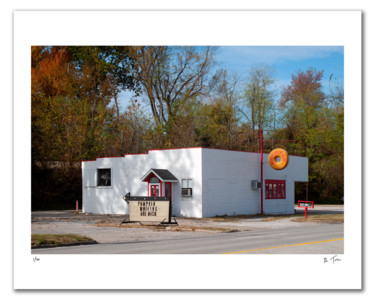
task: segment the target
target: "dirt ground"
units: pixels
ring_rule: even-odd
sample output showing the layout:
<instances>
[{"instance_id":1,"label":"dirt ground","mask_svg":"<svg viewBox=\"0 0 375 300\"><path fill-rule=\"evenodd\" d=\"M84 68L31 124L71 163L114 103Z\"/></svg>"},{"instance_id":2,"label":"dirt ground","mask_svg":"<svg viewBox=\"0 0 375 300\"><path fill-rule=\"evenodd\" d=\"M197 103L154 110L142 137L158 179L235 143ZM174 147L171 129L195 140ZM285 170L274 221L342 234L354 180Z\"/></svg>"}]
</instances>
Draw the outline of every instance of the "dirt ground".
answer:
<instances>
[{"instance_id":1,"label":"dirt ground","mask_svg":"<svg viewBox=\"0 0 375 300\"><path fill-rule=\"evenodd\" d=\"M176 218L178 225L173 225L155 226L157 223L147 223L147 225L141 225L137 223L120 224L124 219L125 215L96 215L79 213L77 214L73 211L42 211L32 212L32 223L31 225L32 233L47 233L64 234L71 233L86 236L91 238L99 243L115 243L132 242L144 240L153 240L172 239L193 236L202 236L210 234L214 234L237 231L249 231L282 228L308 226L319 226L319 223L307 222L293 222L293 219L304 215L304 209L296 208L296 215L287 217L279 216L275 217L269 216L259 216L212 218L195 219L193 218ZM336 205L334 206L318 206L314 209L309 209L309 214L324 214L343 213L344 205Z\"/></svg>"}]
</instances>

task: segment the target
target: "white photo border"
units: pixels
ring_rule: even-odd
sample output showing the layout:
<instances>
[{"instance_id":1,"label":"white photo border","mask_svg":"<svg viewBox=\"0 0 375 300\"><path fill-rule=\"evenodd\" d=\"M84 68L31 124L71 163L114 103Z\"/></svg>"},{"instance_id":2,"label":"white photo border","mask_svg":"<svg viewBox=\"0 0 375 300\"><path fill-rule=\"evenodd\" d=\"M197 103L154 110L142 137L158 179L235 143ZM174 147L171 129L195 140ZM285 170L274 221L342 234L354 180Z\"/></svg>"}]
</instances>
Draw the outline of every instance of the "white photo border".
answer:
<instances>
[{"instance_id":1,"label":"white photo border","mask_svg":"<svg viewBox=\"0 0 375 300\"><path fill-rule=\"evenodd\" d=\"M362 210L361 121L361 76L362 72L361 47L361 12L357 11L14 11L14 221L14 289L257 289L360 289L362 285ZM185 45L282 46L286 45L305 46L344 46L345 80L345 225L344 254L339 264L323 264L324 255L37 255L41 259L36 263L30 249L31 219L31 71L31 49L32 45Z\"/></svg>"}]
</instances>

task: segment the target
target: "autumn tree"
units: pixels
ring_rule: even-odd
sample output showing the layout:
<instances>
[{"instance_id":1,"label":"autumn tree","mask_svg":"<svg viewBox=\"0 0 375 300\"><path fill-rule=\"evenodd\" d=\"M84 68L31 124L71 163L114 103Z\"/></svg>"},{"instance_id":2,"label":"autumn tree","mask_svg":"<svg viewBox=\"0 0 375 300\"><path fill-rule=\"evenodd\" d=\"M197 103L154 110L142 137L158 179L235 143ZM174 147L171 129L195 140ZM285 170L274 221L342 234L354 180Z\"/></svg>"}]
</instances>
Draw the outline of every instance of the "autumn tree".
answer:
<instances>
[{"instance_id":1,"label":"autumn tree","mask_svg":"<svg viewBox=\"0 0 375 300\"><path fill-rule=\"evenodd\" d=\"M137 91L138 86L135 80L133 59L128 55L128 47L98 47L94 46L86 47L32 47L32 103L33 159L73 161L92 158L105 154L107 147L112 146L114 136L124 136L124 122L121 122L121 115L117 99L120 91L125 90ZM121 153L122 146L118 145L117 149Z\"/></svg>"},{"instance_id":2,"label":"autumn tree","mask_svg":"<svg viewBox=\"0 0 375 300\"><path fill-rule=\"evenodd\" d=\"M104 151L108 140L112 140L109 134L110 131L113 135L122 135L122 131L120 119L120 111L118 101L118 94L124 90L138 91L138 86L135 77L134 61L129 54L129 47L111 46L90 46L84 47L80 46L74 47L73 46L68 48L72 55L72 60L75 70L79 74L78 81L80 85L78 89L79 94L79 98L84 100L88 105L90 110L88 121L88 129L84 146L86 150L84 157L93 158ZM104 130L107 124L111 124L111 130ZM114 107L110 106L114 100Z\"/></svg>"},{"instance_id":3,"label":"autumn tree","mask_svg":"<svg viewBox=\"0 0 375 300\"><path fill-rule=\"evenodd\" d=\"M118 95L121 91L128 90L134 91L138 95L140 87L135 79L136 75L135 62L130 53L132 48L133 47L119 46L71 46L67 48L72 54L72 59L75 67L79 70L83 71L85 67L91 67L91 74L89 74L89 78L93 81L94 91L99 93L100 87L103 83L109 84L115 104L117 118L119 117L120 111L118 101Z\"/></svg>"},{"instance_id":4,"label":"autumn tree","mask_svg":"<svg viewBox=\"0 0 375 300\"><path fill-rule=\"evenodd\" d=\"M147 115L143 111L141 106L138 100L133 99L125 110L121 112L118 120L112 120L107 126L107 136L108 138L106 142L105 153L106 156L120 156L132 153L144 153L152 146L152 128L151 123Z\"/></svg>"},{"instance_id":5,"label":"autumn tree","mask_svg":"<svg viewBox=\"0 0 375 300\"><path fill-rule=\"evenodd\" d=\"M297 145L298 149L295 150L301 155L308 155L308 151L314 151L308 145L308 135L313 132L320 121L325 103L325 96L321 89L321 82L324 71L318 71L313 68L311 68L305 71L299 71L295 74L292 75L291 83L286 87L283 88L280 100L280 106L284 109L283 120L288 132L289 139L294 139L299 141Z\"/></svg>"},{"instance_id":6,"label":"autumn tree","mask_svg":"<svg viewBox=\"0 0 375 300\"><path fill-rule=\"evenodd\" d=\"M31 72L31 99L32 103L31 107L32 111L32 154L33 160L52 160L53 158L61 160L64 152L62 149L64 145L58 136L63 132L65 123L62 119L61 112L61 106L63 99L67 97L71 88L70 80L67 75L67 70L70 59L70 55L65 47L41 47L37 46L31 48L31 63L32 67Z\"/></svg>"},{"instance_id":7,"label":"autumn tree","mask_svg":"<svg viewBox=\"0 0 375 300\"><path fill-rule=\"evenodd\" d=\"M135 113L137 108L129 109L124 116L120 111L117 99L119 92L126 89L137 92L137 87L134 76L133 60L127 55L128 47L64 47L36 46L31 48L31 57L32 143L33 181L32 179L33 203L44 203L43 207L47 207L53 203L64 203L63 195L71 194L80 199L80 180L72 182L72 178L80 178L80 170L74 167L57 169L47 169L48 162L64 161L73 166L82 159L91 159L103 155L119 155L127 151L143 151L147 146L142 147L143 137L148 131L139 125L144 123L139 114ZM70 186L70 190L63 193L55 193L63 190Z\"/></svg>"},{"instance_id":8,"label":"autumn tree","mask_svg":"<svg viewBox=\"0 0 375 300\"><path fill-rule=\"evenodd\" d=\"M305 156L309 158L309 183L311 195L319 201L326 201L334 199L338 200L343 194L343 112L339 110L329 101L330 97L323 92L321 83L324 73L311 68L305 71L299 71L293 75L290 84L283 89L280 100L280 105L283 110L283 121L284 127L278 131L279 137L283 134L286 139L295 139L296 143L290 143L286 146L290 153Z\"/></svg>"},{"instance_id":9,"label":"autumn tree","mask_svg":"<svg viewBox=\"0 0 375 300\"><path fill-rule=\"evenodd\" d=\"M195 98L201 96L205 91L207 77L213 62L213 56L214 48L210 47L178 47L156 46L146 46L142 47L133 47L133 57L135 61L135 66L139 71L137 79L142 86L144 93L147 97L156 126L164 127L177 113L180 108L179 104L189 98Z\"/></svg>"}]
</instances>

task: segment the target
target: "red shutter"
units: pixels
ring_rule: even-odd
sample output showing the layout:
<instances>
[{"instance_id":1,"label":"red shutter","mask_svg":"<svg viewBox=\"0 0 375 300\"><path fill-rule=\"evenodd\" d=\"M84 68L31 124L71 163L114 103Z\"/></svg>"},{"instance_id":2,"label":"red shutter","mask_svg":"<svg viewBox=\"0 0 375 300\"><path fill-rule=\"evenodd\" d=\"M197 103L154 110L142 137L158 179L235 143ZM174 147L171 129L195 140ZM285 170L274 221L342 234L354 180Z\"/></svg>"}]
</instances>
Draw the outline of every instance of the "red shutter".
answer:
<instances>
[{"instance_id":1,"label":"red shutter","mask_svg":"<svg viewBox=\"0 0 375 300\"><path fill-rule=\"evenodd\" d=\"M265 199L286 199L285 182L285 180L265 180Z\"/></svg>"}]
</instances>

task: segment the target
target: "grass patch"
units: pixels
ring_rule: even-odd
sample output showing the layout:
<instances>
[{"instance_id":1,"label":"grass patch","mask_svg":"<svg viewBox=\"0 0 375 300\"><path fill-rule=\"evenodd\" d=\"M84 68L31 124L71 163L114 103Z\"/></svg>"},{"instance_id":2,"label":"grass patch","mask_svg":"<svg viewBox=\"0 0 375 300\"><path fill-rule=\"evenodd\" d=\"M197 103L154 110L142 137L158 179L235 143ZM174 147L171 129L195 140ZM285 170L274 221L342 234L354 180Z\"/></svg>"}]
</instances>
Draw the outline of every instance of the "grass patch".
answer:
<instances>
[{"instance_id":1,"label":"grass patch","mask_svg":"<svg viewBox=\"0 0 375 300\"><path fill-rule=\"evenodd\" d=\"M32 234L31 239L31 245L32 247L53 246L61 246L66 245L83 242L90 242L94 241L90 238L83 236L72 234Z\"/></svg>"},{"instance_id":2,"label":"grass patch","mask_svg":"<svg viewBox=\"0 0 375 300\"><path fill-rule=\"evenodd\" d=\"M294 222L319 222L324 223L335 224L344 223L344 214L321 214L317 215L307 215L307 219L303 216L301 216L292 220Z\"/></svg>"}]
</instances>

